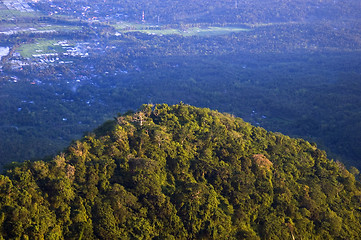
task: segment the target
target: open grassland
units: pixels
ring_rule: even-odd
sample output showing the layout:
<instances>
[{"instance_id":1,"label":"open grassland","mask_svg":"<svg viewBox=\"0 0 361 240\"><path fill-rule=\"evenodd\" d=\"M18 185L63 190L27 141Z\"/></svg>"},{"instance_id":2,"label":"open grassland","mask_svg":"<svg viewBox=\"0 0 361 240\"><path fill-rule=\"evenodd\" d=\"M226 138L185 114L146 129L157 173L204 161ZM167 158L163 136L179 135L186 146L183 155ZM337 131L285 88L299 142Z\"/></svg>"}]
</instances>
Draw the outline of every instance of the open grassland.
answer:
<instances>
[{"instance_id":1,"label":"open grassland","mask_svg":"<svg viewBox=\"0 0 361 240\"><path fill-rule=\"evenodd\" d=\"M169 35L174 34L184 36L208 36L223 35L235 32L250 31L250 29L239 27L208 27L204 28L200 27L194 27L182 29L170 28L166 28L162 26L145 24L133 23L121 23L114 26L116 30L123 32L140 32L148 34L157 35Z\"/></svg>"},{"instance_id":2,"label":"open grassland","mask_svg":"<svg viewBox=\"0 0 361 240\"><path fill-rule=\"evenodd\" d=\"M59 53L60 51L64 51L64 50L61 46L53 45L57 43L57 40L38 39L36 42L21 45L17 50L21 55L23 57L27 58L31 57L36 54L40 54Z\"/></svg>"},{"instance_id":3,"label":"open grassland","mask_svg":"<svg viewBox=\"0 0 361 240\"><path fill-rule=\"evenodd\" d=\"M55 30L53 31L65 32L72 31L81 30L81 28L80 26L76 26L60 25L51 25L47 24L49 25L41 25L37 27L37 30L42 31Z\"/></svg>"},{"instance_id":4,"label":"open grassland","mask_svg":"<svg viewBox=\"0 0 361 240\"><path fill-rule=\"evenodd\" d=\"M191 28L184 31L183 31L182 35L185 36L192 36L197 35L204 36L223 35L235 32L250 31L250 29L234 27L210 27L206 28Z\"/></svg>"}]
</instances>

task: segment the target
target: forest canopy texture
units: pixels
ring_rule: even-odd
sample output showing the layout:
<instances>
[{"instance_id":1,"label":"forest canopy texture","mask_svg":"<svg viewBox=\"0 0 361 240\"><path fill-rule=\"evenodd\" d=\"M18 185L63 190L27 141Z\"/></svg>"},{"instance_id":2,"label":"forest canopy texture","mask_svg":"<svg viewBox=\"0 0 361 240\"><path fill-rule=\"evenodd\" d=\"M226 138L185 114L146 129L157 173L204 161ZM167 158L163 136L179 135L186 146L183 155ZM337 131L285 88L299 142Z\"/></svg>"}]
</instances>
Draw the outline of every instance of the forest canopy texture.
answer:
<instances>
[{"instance_id":1,"label":"forest canopy texture","mask_svg":"<svg viewBox=\"0 0 361 240\"><path fill-rule=\"evenodd\" d=\"M361 234L361 184L354 178L358 173L357 169L346 170L341 163L328 160L325 153L309 142L266 131L262 128L253 126L238 118L207 109L201 109L180 103L174 106L162 105L143 105L138 112L120 115L113 120L107 122L81 140L73 142L64 152L48 160L21 163L11 166L4 175L0 175L0 231L2 239L357 239Z\"/></svg>"}]
</instances>

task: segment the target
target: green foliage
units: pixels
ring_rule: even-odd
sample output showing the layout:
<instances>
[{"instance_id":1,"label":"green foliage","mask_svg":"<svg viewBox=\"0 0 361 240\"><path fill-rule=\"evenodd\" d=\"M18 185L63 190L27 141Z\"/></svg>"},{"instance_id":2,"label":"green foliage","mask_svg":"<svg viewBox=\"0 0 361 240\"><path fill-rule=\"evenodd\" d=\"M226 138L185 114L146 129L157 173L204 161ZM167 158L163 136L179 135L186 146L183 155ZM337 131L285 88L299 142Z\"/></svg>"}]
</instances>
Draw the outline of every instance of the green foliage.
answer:
<instances>
[{"instance_id":1,"label":"green foliage","mask_svg":"<svg viewBox=\"0 0 361 240\"><path fill-rule=\"evenodd\" d=\"M361 184L355 179L359 172L353 167L349 173L342 164L327 159L325 153L302 139L293 139L277 133L268 132L259 127L254 127L238 118L206 109L197 108L181 103L173 106L163 105L144 105L134 114L120 115L113 121L108 122L81 140L73 142L65 152L48 161L27 162L12 166L4 176L0 176L0 231L2 238L9 239L293 239L357 239L361 234Z\"/></svg>"}]
</instances>

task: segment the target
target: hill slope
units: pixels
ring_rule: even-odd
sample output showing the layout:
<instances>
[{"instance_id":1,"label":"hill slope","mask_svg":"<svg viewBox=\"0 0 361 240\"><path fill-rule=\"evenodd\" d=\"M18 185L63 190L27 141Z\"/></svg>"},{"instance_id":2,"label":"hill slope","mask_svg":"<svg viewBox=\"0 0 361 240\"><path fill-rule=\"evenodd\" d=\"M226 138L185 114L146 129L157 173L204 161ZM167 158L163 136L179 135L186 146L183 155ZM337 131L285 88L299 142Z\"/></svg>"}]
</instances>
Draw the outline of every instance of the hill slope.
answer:
<instances>
[{"instance_id":1,"label":"hill slope","mask_svg":"<svg viewBox=\"0 0 361 240\"><path fill-rule=\"evenodd\" d=\"M261 128L252 126L237 118L206 109L201 109L181 104L171 106L165 105L145 105L136 113L119 116L115 121L110 121L79 141L74 142L65 152L48 161L27 162L10 168L4 176L0 176L0 216L1 234L4 239L22 238L39 239L211 239L314 239L357 239L361 234L361 185L341 164L326 159L326 154L304 140L290 138L281 134L268 132Z\"/></svg>"}]
</instances>

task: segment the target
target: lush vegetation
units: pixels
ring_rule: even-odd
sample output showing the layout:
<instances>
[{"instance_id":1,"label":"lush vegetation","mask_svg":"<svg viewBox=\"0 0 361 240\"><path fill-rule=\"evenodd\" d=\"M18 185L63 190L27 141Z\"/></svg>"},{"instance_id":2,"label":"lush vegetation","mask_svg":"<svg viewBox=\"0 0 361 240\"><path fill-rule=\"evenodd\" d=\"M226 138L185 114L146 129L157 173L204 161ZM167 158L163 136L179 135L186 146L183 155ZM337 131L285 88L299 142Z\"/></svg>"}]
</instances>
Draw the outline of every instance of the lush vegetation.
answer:
<instances>
[{"instance_id":1,"label":"lush vegetation","mask_svg":"<svg viewBox=\"0 0 361 240\"><path fill-rule=\"evenodd\" d=\"M301 139L293 139L279 133L268 132L262 128L253 126L238 118L207 109L195 108L181 103L173 106L163 105L143 105L138 112L120 115L113 120L107 122L81 140L75 141L62 153L49 160L22 163L12 166L0 179L0 232L3 239L290 239L357 239L361 234L361 185L355 178L359 173L356 169L346 170L341 163L328 160L325 153L312 144Z\"/></svg>"}]
</instances>

